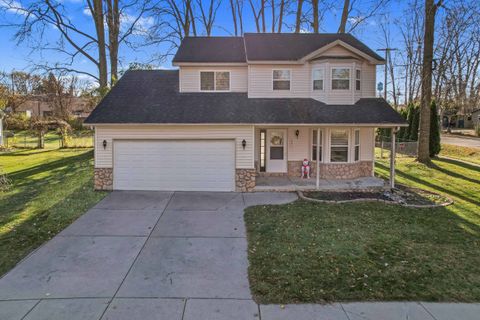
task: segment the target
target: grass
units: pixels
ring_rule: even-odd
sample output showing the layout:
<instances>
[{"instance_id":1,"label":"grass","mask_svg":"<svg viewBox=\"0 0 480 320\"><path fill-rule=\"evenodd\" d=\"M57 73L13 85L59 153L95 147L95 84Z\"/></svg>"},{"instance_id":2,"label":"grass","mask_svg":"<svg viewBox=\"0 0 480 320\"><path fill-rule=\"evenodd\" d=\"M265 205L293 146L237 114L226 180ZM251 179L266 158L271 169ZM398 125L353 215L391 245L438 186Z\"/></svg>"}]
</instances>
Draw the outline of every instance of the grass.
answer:
<instances>
[{"instance_id":1,"label":"grass","mask_svg":"<svg viewBox=\"0 0 480 320\"><path fill-rule=\"evenodd\" d=\"M0 163L12 183L11 190L0 194L0 275L12 268L16 263L37 247L54 236L106 195L104 192L94 192L93 187L93 151L89 149L48 149L46 150L23 150L6 153L0 153Z\"/></svg>"},{"instance_id":2,"label":"grass","mask_svg":"<svg viewBox=\"0 0 480 320\"><path fill-rule=\"evenodd\" d=\"M477 164L480 164L480 149L478 148L463 147L454 145L442 144L442 149L439 156L443 156L453 158L469 162Z\"/></svg>"},{"instance_id":3,"label":"grass","mask_svg":"<svg viewBox=\"0 0 480 320\"><path fill-rule=\"evenodd\" d=\"M258 206L247 209L245 217L247 226L250 285L256 301L262 303L309 303L329 301L404 300L443 301L480 301L480 180L480 170L476 167L452 160L438 159L429 167L404 157L397 160L397 177L399 183L430 190L450 196L455 200L455 204L446 208L428 209L417 209L374 203L331 205L297 201L291 204L276 206ZM376 175L388 177L388 159L376 163Z\"/></svg>"}]
</instances>

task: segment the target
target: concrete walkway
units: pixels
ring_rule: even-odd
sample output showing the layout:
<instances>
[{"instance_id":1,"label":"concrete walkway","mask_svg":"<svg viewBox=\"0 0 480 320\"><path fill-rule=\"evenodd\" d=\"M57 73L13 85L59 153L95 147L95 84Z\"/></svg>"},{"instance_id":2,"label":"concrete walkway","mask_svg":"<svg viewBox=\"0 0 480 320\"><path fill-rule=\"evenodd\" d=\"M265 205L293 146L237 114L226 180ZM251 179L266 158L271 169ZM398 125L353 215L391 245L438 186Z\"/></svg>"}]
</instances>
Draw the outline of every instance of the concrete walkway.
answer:
<instances>
[{"instance_id":1,"label":"concrete walkway","mask_svg":"<svg viewBox=\"0 0 480 320\"><path fill-rule=\"evenodd\" d=\"M273 176L271 177L257 177L255 191L260 192L286 192L303 191L316 190L316 180L314 176L309 179L304 179L297 177L290 177L286 176L278 177ZM362 178L343 180L333 180L321 179L319 182L319 190L327 191L363 189L381 189L385 187L385 181L382 179L374 177L364 177Z\"/></svg>"},{"instance_id":2,"label":"concrete walkway","mask_svg":"<svg viewBox=\"0 0 480 320\"><path fill-rule=\"evenodd\" d=\"M473 304L361 303L322 305L257 305L251 298L247 276L247 246L243 216L244 208L251 205L288 203L296 199L296 195L289 193L259 193L253 194L223 193L113 192L96 206L55 237L26 258L0 280L0 320L26 319L31 320L107 320L139 320L244 320L255 319L272 320L293 319L297 320L340 319L344 320L365 319L479 319L480 305Z\"/></svg>"}]
</instances>

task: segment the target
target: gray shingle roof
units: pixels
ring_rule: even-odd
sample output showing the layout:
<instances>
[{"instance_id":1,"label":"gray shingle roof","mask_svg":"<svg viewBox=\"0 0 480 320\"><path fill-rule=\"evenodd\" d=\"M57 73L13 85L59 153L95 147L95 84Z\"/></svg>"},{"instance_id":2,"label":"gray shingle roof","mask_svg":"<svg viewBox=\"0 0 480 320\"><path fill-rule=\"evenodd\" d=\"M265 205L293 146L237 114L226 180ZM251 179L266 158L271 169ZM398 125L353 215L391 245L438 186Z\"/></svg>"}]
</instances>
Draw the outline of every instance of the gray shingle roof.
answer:
<instances>
[{"instance_id":1,"label":"gray shingle roof","mask_svg":"<svg viewBox=\"0 0 480 320\"><path fill-rule=\"evenodd\" d=\"M242 37L186 37L182 42L172 62L203 62L207 63L212 62L220 62L239 63L246 62L245 53L244 42Z\"/></svg>"},{"instance_id":2,"label":"gray shingle roof","mask_svg":"<svg viewBox=\"0 0 480 320\"><path fill-rule=\"evenodd\" d=\"M168 70L140 70L126 72L116 85L99 104L85 121L86 124L98 124L105 123L114 124L137 123L168 124L172 123L193 124L207 123L214 124L218 123L245 124L288 124L292 123L303 124L405 124L404 120L385 100L375 98L361 99L354 105L328 105L310 98L248 98L247 93L178 93L178 71Z\"/></svg>"},{"instance_id":3,"label":"gray shingle roof","mask_svg":"<svg viewBox=\"0 0 480 320\"><path fill-rule=\"evenodd\" d=\"M242 37L188 37L183 40L173 60L173 63L209 63L213 62L230 63L239 63L249 61L296 61L317 50L337 40L342 41L379 61L385 60L363 43L350 34L307 34L285 33L278 34L266 33L247 33Z\"/></svg>"}]
</instances>

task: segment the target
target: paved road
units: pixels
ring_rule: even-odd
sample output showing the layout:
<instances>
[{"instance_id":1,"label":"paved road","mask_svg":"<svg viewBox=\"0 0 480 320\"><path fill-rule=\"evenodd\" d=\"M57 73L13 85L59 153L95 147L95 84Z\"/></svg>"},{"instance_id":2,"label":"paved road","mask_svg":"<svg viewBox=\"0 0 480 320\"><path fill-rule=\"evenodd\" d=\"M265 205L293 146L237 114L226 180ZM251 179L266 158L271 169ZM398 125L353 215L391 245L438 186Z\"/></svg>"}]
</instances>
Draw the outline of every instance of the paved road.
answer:
<instances>
[{"instance_id":1,"label":"paved road","mask_svg":"<svg viewBox=\"0 0 480 320\"><path fill-rule=\"evenodd\" d=\"M453 145L461 146L465 147L480 148L480 138L470 137L465 137L449 135L441 135L441 143Z\"/></svg>"},{"instance_id":2,"label":"paved road","mask_svg":"<svg viewBox=\"0 0 480 320\"><path fill-rule=\"evenodd\" d=\"M0 280L0 320L137 320L293 320L309 320L328 319L332 320L401 319L434 320L478 319L480 304L452 304L408 303L355 303L320 305L258 305L252 300L247 277L247 245L243 216L244 208L251 205L288 203L298 198L293 193L257 193L253 194L223 193L113 192L96 206L24 260Z\"/></svg>"}]
</instances>

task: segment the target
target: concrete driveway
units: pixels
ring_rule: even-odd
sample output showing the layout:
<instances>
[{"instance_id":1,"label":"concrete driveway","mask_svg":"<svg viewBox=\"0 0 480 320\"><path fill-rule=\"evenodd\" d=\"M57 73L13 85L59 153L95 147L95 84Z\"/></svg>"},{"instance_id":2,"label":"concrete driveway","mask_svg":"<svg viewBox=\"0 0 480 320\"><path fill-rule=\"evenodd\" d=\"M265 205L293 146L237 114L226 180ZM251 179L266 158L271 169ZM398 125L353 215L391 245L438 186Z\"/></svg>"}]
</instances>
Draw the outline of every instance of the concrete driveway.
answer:
<instances>
[{"instance_id":1,"label":"concrete driveway","mask_svg":"<svg viewBox=\"0 0 480 320\"><path fill-rule=\"evenodd\" d=\"M172 320L259 319L259 306L252 301L247 276L247 246L243 216L244 207L259 204L287 203L296 199L296 195L288 193L266 193L244 194L239 193L165 192L113 192L102 201L54 238L26 258L0 280L0 319L49 319L89 320L108 319L163 319Z\"/></svg>"}]
</instances>

